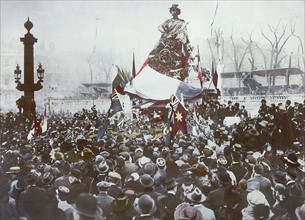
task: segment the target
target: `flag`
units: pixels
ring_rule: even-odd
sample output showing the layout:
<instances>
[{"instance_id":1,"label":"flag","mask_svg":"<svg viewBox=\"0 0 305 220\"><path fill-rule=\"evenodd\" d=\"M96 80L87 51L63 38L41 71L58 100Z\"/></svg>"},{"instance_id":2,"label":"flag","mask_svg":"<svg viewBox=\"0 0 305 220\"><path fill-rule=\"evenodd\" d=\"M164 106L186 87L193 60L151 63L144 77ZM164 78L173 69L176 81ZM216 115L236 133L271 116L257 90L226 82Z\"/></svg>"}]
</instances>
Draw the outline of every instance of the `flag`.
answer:
<instances>
[{"instance_id":1,"label":"flag","mask_svg":"<svg viewBox=\"0 0 305 220\"><path fill-rule=\"evenodd\" d=\"M142 69L140 73L134 78L132 83L127 83L124 91L129 93L134 94L144 99L155 100L168 100L173 93L177 98L181 99L181 95L183 92L184 99L187 100L191 99L201 94L205 89L201 88L196 88L184 82L174 78L166 76L166 75L159 73L153 69L146 65L143 65L141 69Z\"/></svg>"},{"instance_id":2,"label":"flag","mask_svg":"<svg viewBox=\"0 0 305 220\"><path fill-rule=\"evenodd\" d=\"M48 122L47 121L46 111L46 107L45 106L44 115L41 125L42 130L42 134L43 133L47 131Z\"/></svg>"},{"instance_id":3,"label":"flag","mask_svg":"<svg viewBox=\"0 0 305 220\"><path fill-rule=\"evenodd\" d=\"M218 75L217 70L218 69L214 68L214 63L212 59L212 81L216 89L217 89L218 79Z\"/></svg>"},{"instance_id":4,"label":"flag","mask_svg":"<svg viewBox=\"0 0 305 220\"><path fill-rule=\"evenodd\" d=\"M202 89L203 87L203 77L202 73L198 67L198 77L200 81L200 85Z\"/></svg>"},{"instance_id":5,"label":"flag","mask_svg":"<svg viewBox=\"0 0 305 220\"><path fill-rule=\"evenodd\" d=\"M200 85L202 89L203 87L203 75L200 68L201 68L200 65L201 67L200 62L200 58L199 47L197 44L197 49L198 53L197 55L198 61L197 65L198 77L200 81Z\"/></svg>"},{"instance_id":6,"label":"flag","mask_svg":"<svg viewBox=\"0 0 305 220\"><path fill-rule=\"evenodd\" d=\"M109 120L107 119L108 120L104 121L104 123L100 126L99 131L96 137L96 141L97 141L101 140L104 135L109 124Z\"/></svg>"},{"instance_id":7,"label":"flag","mask_svg":"<svg viewBox=\"0 0 305 220\"><path fill-rule=\"evenodd\" d=\"M135 57L133 52L133 57L132 70L132 77L135 78L136 76L135 62Z\"/></svg>"},{"instance_id":8,"label":"flag","mask_svg":"<svg viewBox=\"0 0 305 220\"><path fill-rule=\"evenodd\" d=\"M124 80L122 71L117 67L118 71L118 72L114 80L113 79L112 88L113 92L115 90L119 93L123 95L125 94L124 89L126 84Z\"/></svg>"},{"instance_id":9,"label":"flag","mask_svg":"<svg viewBox=\"0 0 305 220\"><path fill-rule=\"evenodd\" d=\"M179 130L181 130L184 134L188 134L186 119L187 115L187 111L185 107L186 106L183 106L180 100L174 95L172 95L170 102L169 116L167 125L166 142L167 146L172 141Z\"/></svg>"},{"instance_id":10,"label":"flag","mask_svg":"<svg viewBox=\"0 0 305 220\"><path fill-rule=\"evenodd\" d=\"M120 114L121 113L123 113L123 109L120 101L118 95L115 90L114 91L111 96L111 104L109 109L107 113L107 119L102 124L99 128L99 131L97 136L96 139L98 141L103 137L109 124L110 124L110 120L114 120L118 126L118 124L121 125L122 123L122 118Z\"/></svg>"},{"instance_id":11,"label":"flag","mask_svg":"<svg viewBox=\"0 0 305 220\"><path fill-rule=\"evenodd\" d=\"M112 118L113 117L118 113L123 111L123 109L121 103L117 94L116 91L114 91L111 96L111 103L110 110L109 108L107 115L108 113L108 118Z\"/></svg>"}]
</instances>

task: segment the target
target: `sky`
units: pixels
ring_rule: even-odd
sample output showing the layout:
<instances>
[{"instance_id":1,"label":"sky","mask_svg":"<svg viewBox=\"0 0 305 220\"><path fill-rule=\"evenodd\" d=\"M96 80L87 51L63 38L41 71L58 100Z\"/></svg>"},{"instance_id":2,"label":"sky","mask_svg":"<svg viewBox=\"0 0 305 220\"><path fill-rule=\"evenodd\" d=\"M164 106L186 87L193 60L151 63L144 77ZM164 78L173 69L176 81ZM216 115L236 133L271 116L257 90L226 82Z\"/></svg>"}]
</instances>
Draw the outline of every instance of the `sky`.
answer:
<instances>
[{"instance_id":1,"label":"sky","mask_svg":"<svg viewBox=\"0 0 305 220\"><path fill-rule=\"evenodd\" d=\"M133 51L136 57L136 62L138 66L144 61L161 36L158 27L162 22L171 17L169 13L169 7L173 4L178 4L181 11L180 17L188 22L188 33L191 44L196 45L206 41L211 35L211 27L217 3L218 8L213 25L215 29L219 28L224 31L224 36L229 36L232 32L235 37L246 36L253 31L253 39L257 41L267 41L262 38L261 31L266 29L267 25L276 26L280 18L284 24L290 20L296 23L296 33L304 39L305 22L304 1L229 1L101 1L9 1L1 0L1 44L16 39L16 43L22 50L23 46L18 39L27 32L23 26L28 16L34 25L31 32L38 40L37 46L43 41L46 45L54 43L57 50L74 54L81 54L84 58L88 57L94 48L103 53L112 52L116 64L128 66L132 59ZM298 43L297 38L290 42L295 47ZM202 51L203 55L211 56L207 52Z\"/></svg>"}]
</instances>

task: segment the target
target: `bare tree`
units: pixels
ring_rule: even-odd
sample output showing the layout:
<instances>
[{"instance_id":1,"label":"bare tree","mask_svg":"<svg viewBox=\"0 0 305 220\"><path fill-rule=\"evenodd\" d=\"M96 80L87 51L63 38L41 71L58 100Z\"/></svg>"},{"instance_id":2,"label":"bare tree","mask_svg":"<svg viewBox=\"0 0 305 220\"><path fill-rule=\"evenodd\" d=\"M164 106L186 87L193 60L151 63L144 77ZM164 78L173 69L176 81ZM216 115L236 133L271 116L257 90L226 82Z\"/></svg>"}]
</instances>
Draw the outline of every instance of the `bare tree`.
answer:
<instances>
[{"instance_id":1,"label":"bare tree","mask_svg":"<svg viewBox=\"0 0 305 220\"><path fill-rule=\"evenodd\" d=\"M251 67L251 71L254 71L256 69L255 64L255 60L253 50L254 50L253 46L253 42L252 37L253 32L252 30L251 34L248 35L249 38L247 42L246 40L242 38L242 40L247 46L249 53L250 57L248 59L249 63L250 61Z\"/></svg>"},{"instance_id":2,"label":"bare tree","mask_svg":"<svg viewBox=\"0 0 305 220\"><path fill-rule=\"evenodd\" d=\"M220 27L219 29L214 31L215 38L212 38L213 44L214 42L215 47L212 47L212 42L208 39L207 39L212 56L212 60L216 65L219 61L223 61L224 51L224 46L223 31L220 30ZM216 52L213 51L217 50L216 51Z\"/></svg>"},{"instance_id":3,"label":"bare tree","mask_svg":"<svg viewBox=\"0 0 305 220\"><path fill-rule=\"evenodd\" d=\"M303 68L302 66L301 68L300 60L300 56L298 59L298 67L299 69L303 69L305 72L305 51L302 38L299 36L295 34L293 34L294 36L298 38L299 41L298 52L300 54L302 61Z\"/></svg>"},{"instance_id":4,"label":"bare tree","mask_svg":"<svg viewBox=\"0 0 305 220\"><path fill-rule=\"evenodd\" d=\"M229 56L232 61L234 65L235 71L237 72L241 71L242 66L247 52L250 44L247 45L246 48L242 49L241 50L240 45L237 45L234 40L233 35L233 33L231 33L230 39L232 44L233 50L233 55L231 56ZM240 52L240 51L242 51L241 55Z\"/></svg>"},{"instance_id":5,"label":"bare tree","mask_svg":"<svg viewBox=\"0 0 305 220\"><path fill-rule=\"evenodd\" d=\"M266 33L264 33L262 29L261 32L264 38L270 43L271 49L270 64L269 68L271 69L275 69L280 67L280 65L283 60L287 55L282 55L283 49L287 42L294 33L295 31L295 24L292 24L289 20L286 25L279 26L281 25L281 20L283 19L279 19L279 21L276 27L272 27L271 25L268 25L268 28L271 33L272 37L268 37ZM290 31L291 32L287 33L287 30L289 23L290 25Z\"/></svg>"}]
</instances>

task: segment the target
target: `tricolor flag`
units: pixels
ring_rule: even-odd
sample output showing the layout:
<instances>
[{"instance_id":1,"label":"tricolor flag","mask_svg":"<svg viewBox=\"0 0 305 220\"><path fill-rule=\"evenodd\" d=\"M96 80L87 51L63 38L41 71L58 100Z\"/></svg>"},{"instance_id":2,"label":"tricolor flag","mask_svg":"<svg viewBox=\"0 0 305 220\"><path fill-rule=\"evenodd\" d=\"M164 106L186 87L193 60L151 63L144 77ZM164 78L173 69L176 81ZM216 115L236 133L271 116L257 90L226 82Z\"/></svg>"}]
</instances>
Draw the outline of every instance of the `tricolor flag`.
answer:
<instances>
[{"instance_id":1,"label":"tricolor flag","mask_svg":"<svg viewBox=\"0 0 305 220\"><path fill-rule=\"evenodd\" d=\"M155 100L168 100L173 93L177 98L181 99L181 94L183 94L185 100L191 99L201 94L205 90L202 88L196 88L184 82L174 78L166 76L166 75L159 73L153 69L148 66L146 61L137 75L132 81L132 85L131 83L126 84L125 91L131 94L134 94L144 99Z\"/></svg>"},{"instance_id":2,"label":"tricolor flag","mask_svg":"<svg viewBox=\"0 0 305 220\"><path fill-rule=\"evenodd\" d=\"M200 59L199 46L197 46L197 50L198 52L197 56L198 60L197 69L198 73L198 77L200 81L200 85L202 89L203 87L203 75L201 70Z\"/></svg>"},{"instance_id":3,"label":"tricolor flag","mask_svg":"<svg viewBox=\"0 0 305 220\"><path fill-rule=\"evenodd\" d=\"M212 59L212 74L211 72L212 76L212 81L216 89L217 89L218 79L218 77L217 68L214 67L214 63Z\"/></svg>"}]
</instances>

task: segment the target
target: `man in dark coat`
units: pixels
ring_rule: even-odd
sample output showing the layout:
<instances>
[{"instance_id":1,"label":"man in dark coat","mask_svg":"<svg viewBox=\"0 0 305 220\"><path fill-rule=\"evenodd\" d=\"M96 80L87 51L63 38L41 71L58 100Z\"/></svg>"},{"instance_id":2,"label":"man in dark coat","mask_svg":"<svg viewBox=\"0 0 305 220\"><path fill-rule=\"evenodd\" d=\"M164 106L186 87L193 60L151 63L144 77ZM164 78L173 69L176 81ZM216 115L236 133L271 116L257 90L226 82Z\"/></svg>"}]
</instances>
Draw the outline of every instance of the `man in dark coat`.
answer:
<instances>
[{"instance_id":1,"label":"man in dark coat","mask_svg":"<svg viewBox=\"0 0 305 220\"><path fill-rule=\"evenodd\" d=\"M173 178L169 178L165 180L165 184L168 191L167 194L163 195L158 198L158 205L160 212L160 219L169 220L174 220L174 213L177 206L181 203L180 199L176 196L177 188L177 183L175 179Z\"/></svg>"},{"instance_id":2,"label":"man in dark coat","mask_svg":"<svg viewBox=\"0 0 305 220\"><path fill-rule=\"evenodd\" d=\"M235 150L232 154L233 157L233 161L229 169L229 170L233 172L236 178L237 183L242 179L247 172L247 170L243 164L242 164L241 160L241 156L240 152L236 151Z\"/></svg>"},{"instance_id":3,"label":"man in dark coat","mask_svg":"<svg viewBox=\"0 0 305 220\"><path fill-rule=\"evenodd\" d=\"M50 219L50 208L48 204L49 204L47 200L47 194L46 190L36 186L36 184L38 181L39 177L35 172L31 171L26 177L27 189L20 194L19 204L18 209L19 207L19 215L22 216L27 217L27 219Z\"/></svg>"}]
</instances>

